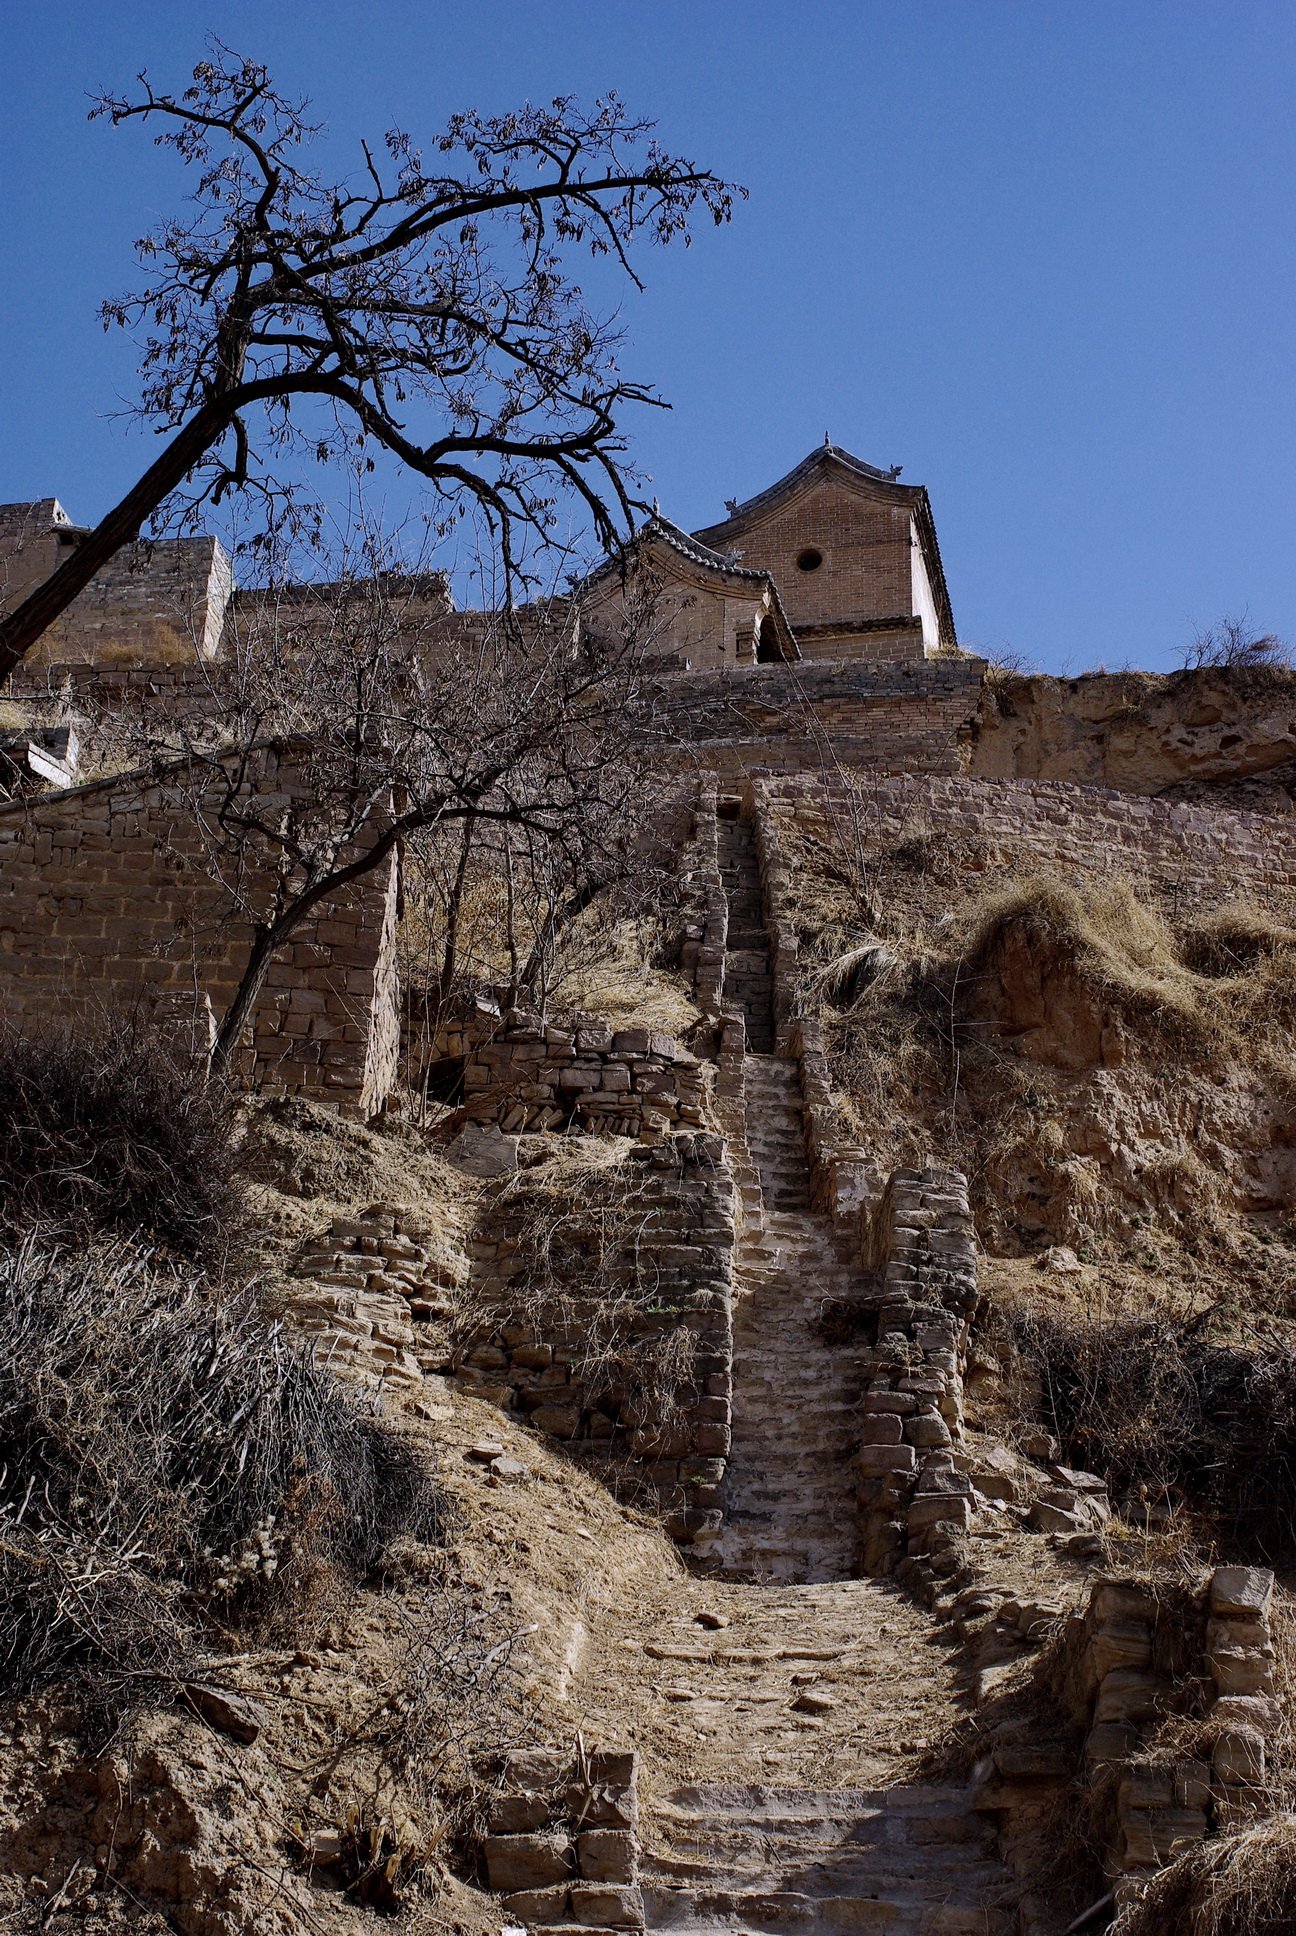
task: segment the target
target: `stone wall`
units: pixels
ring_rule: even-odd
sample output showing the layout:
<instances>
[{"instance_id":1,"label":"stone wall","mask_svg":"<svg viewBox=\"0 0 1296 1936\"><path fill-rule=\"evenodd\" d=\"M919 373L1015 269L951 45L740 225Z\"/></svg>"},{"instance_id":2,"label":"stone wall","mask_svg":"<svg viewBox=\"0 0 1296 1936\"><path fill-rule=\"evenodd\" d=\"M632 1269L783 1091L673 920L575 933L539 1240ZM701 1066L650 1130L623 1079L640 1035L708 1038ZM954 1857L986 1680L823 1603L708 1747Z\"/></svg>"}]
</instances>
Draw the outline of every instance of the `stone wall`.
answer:
<instances>
[{"instance_id":1,"label":"stone wall","mask_svg":"<svg viewBox=\"0 0 1296 1936\"><path fill-rule=\"evenodd\" d=\"M1250 896L1279 903L1296 888L1296 825L1274 816L1148 799L1103 789L1048 782L878 774L859 797L861 836L868 847L927 832L969 843L966 865L973 869L1004 865L1023 870L1062 866L1107 882L1120 873L1189 905ZM753 781L754 811L781 815L810 832L824 833L826 797L844 797L835 779L756 777Z\"/></svg>"},{"instance_id":2,"label":"stone wall","mask_svg":"<svg viewBox=\"0 0 1296 1936\"><path fill-rule=\"evenodd\" d=\"M524 1202L506 1188L483 1221L472 1248L471 1315L450 1362L456 1385L464 1392L523 1416L533 1429L617 1460L632 1458L669 1509L668 1529L684 1543L712 1538L721 1524L720 1493L730 1441L734 1188L720 1137L679 1135L630 1151L615 1180L631 1216L618 1220L614 1203L607 1254L595 1260L596 1288L560 1287L568 1293L555 1301L538 1281ZM632 1294L623 1319L629 1337L659 1337L683 1328L696 1340L690 1378L666 1417L628 1390L581 1373L582 1343L600 1299L615 1299L624 1288Z\"/></svg>"},{"instance_id":3,"label":"stone wall","mask_svg":"<svg viewBox=\"0 0 1296 1936\"><path fill-rule=\"evenodd\" d=\"M182 783L126 775L0 805L0 976L6 1020L28 1027L71 1016L118 1022L124 1015L158 1016L202 1048L234 994L250 945L250 928L215 874L197 831L192 801ZM398 1047L395 946L397 877L390 860L323 907L275 957L233 1070L240 1084L267 1093L302 1093L366 1116L383 1105L395 1079ZM255 783L269 794L294 788L292 765L268 754Z\"/></svg>"},{"instance_id":4,"label":"stone wall","mask_svg":"<svg viewBox=\"0 0 1296 1936\"><path fill-rule=\"evenodd\" d=\"M1080 1780L1089 1790L1087 1812L1118 1907L1132 1900L1159 1869L1202 1839L1268 1812L1273 1805L1266 1787L1268 1747L1284 1723L1274 1692L1269 1616L1274 1577L1266 1570L1226 1565L1215 1569L1201 1587L1137 1578L1108 1578L1092 1584L1086 1606L1060 1626L1045 1664L1045 1682L1070 1737L1082 1740ZM1012 1748L987 1755L973 1772L973 1807L999 1817L1001 1838L1010 1849L1038 1817L1042 1782L1074 1781L1072 1756L1054 1746L1041 1758ZM1173 1724L1169 1747L1158 1745L1158 1731L1167 1722ZM1173 1729L1191 1745L1175 1752Z\"/></svg>"},{"instance_id":5,"label":"stone wall","mask_svg":"<svg viewBox=\"0 0 1296 1936\"><path fill-rule=\"evenodd\" d=\"M473 1042L470 1032L448 1029L440 1039L445 1057L463 1059L464 1110L470 1123L496 1123L506 1134L563 1129L573 1124L584 1130L626 1136L658 1138L679 1128L703 1127L707 1119L707 1072L703 1064L669 1035L645 1029L618 1029L593 1021L573 1029L545 1024L536 1018L529 1024L503 1028L488 1040Z\"/></svg>"},{"instance_id":6,"label":"stone wall","mask_svg":"<svg viewBox=\"0 0 1296 1936\"><path fill-rule=\"evenodd\" d=\"M600 1929L643 1929L644 1911L638 1876L637 1755L632 1751L586 1751L582 1748L574 1757L549 1749L522 1749L507 1756L499 1791L488 1806L487 1831L481 1843L490 1888L502 1895L505 1919L525 1929L558 1926Z\"/></svg>"},{"instance_id":7,"label":"stone wall","mask_svg":"<svg viewBox=\"0 0 1296 1936\"><path fill-rule=\"evenodd\" d=\"M957 1570L950 1549L971 1518L973 1485L965 1473L957 1469L950 1448L962 1434L962 1368L967 1320L976 1302L975 1244L964 1176L932 1165L921 1171L895 1171L877 1208L863 1217L862 1248L865 1265L879 1271L881 1281L876 1344L867 1355L857 1513L864 1567L869 1574L894 1574L905 1585Z\"/></svg>"},{"instance_id":8,"label":"stone wall","mask_svg":"<svg viewBox=\"0 0 1296 1936\"><path fill-rule=\"evenodd\" d=\"M121 549L42 636L23 664L26 677L40 667L69 664L132 666L212 656L218 649L232 587L230 560L215 537L203 536L142 542ZM82 535L56 500L0 506L0 610L12 610L68 557Z\"/></svg>"},{"instance_id":9,"label":"stone wall","mask_svg":"<svg viewBox=\"0 0 1296 1936\"><path fill-rule=\"evenodd\" d=\"M965 762L967 737L978 706L984 662L958 653L909 664L819 663L737 669L722 679L687 673L670 682L670 700L689 755L731 782L754 772L831 775L837 766L899 769L906 772L959 773Z\"/></svg>"},{"instance_id":10,"label":"stone wall","mask_svg":"<svg viewBox=\"0 0 1296 1936\"><path fill-rule=\"evenodd\" d=\"M338 1217L304 1244L293 1263L291 1282L277 1294L267 1293L297 1333L307 1340L331 1370L364 1387L419 1384L425 1376L447 1369L448 1325L468 1278L468 1256L416 1211L399 1203L376 1202L353 1217Z\"/></svg>"}]
</instances>

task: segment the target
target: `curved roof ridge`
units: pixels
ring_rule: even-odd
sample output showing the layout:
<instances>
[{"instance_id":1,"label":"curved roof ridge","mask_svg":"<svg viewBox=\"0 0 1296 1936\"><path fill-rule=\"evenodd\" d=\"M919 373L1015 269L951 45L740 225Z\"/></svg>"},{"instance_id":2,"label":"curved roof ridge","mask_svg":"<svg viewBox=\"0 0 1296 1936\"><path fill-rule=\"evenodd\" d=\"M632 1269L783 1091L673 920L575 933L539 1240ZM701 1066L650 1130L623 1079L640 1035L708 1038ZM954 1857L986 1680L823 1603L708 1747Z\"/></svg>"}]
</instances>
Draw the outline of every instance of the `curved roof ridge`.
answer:
<instances>
[{"instance_id":1,"label":"curved roof ridge","mask_svg":"<svg viewBox=\"0 0 1296 1936\"><path fill-rule=\"evenodd\" d=\"M813 450L784 476L749 499L733 505L725 519L700 529L704 531L716 531L775 500L827 460L834 461L859 476L894 487L910 495L915 487L898 485L898 470L885 470L867 463L842 447L826 442Z\"/></svg>"},{"instance_id":2,"label":"curved roof ridge","mask_svg":"<svg viewBox=\"0 0 1296 1936\"><path fill-rule=\"evenodd\" d=\"M640 539L656 536L692 561L742 577L753 579L770 579L770 574L764 570L743 567L735 560L703 544L694 536L667 518L659 510L655 510L636 535Z\"/></svg>"}]
</instances>

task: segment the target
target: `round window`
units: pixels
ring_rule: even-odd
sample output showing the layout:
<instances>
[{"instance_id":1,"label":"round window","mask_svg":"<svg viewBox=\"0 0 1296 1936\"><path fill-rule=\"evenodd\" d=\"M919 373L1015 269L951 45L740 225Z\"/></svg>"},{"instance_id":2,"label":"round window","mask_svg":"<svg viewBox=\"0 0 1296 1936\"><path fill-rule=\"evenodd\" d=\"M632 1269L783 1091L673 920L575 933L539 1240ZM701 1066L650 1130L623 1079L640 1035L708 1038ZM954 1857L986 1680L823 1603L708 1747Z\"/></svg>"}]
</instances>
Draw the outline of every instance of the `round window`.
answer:
<instances>
[{"instance_id":1,"label":"round window","mask_svg":"<svg viewBox=\"0 0 1296 1936\"><path fill-rule=\"evenodd\" d=\"M823 563L822 553L816 548L810 547L801 551L797 557L796 562L798 569L804 572L811 572L817 570Z\"/></svg>"}]
</instances>

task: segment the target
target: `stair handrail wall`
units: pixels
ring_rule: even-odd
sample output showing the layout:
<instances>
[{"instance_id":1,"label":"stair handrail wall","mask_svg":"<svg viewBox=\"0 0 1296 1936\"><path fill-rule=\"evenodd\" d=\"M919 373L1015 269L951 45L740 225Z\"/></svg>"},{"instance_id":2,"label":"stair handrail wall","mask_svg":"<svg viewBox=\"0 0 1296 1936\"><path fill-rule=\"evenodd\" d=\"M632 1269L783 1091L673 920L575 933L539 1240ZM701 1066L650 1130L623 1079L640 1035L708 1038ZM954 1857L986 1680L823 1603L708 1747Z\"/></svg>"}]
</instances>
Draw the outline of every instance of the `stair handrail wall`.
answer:
<instances>
[{"instance_id":1,"label":"stair handrail wall","mask_svg":"<svg viewBox=\"0 0 1296 1936\"><path fill-rule=\"evenodd\" d=\"M975 1239L964 1174L929 1162L925 1168L894 1171L875 1209L860 1213L864 1265L881 1271L877 1342L867 1355L856 1515L866 1573L892 1575L910 1590L957 1571L956 1540L971 1520L973 1485L956 1466L953 1449L963 1437L963 1388L969 1318L977 1299Z\"/></svg>"},{"instance_id":2,"label":"stair handrail wall","mask_svg":"<svg viewBox=\"0 0 1296 1936\"><path fill-rule=\"evenodd\" d=\"M694 812L692 852L689 856L694 920L688 922L680 956L681 966L692 973L697 1004L710 1018L719 1019L724 994L725 968L729 919L719 855L717 784L713 775L699 783Z\"/></svg>"}]
</instances>

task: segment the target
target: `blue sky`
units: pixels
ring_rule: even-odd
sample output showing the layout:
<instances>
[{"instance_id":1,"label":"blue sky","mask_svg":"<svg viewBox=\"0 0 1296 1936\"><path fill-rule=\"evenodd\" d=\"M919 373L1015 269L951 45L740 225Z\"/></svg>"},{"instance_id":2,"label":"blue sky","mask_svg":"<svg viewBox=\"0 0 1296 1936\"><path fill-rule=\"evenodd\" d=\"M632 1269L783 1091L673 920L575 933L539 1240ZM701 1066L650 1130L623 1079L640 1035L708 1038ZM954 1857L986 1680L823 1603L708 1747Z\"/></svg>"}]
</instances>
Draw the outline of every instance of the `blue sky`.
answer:
<instances>
[{"instance_id":1,"label":"blue sky","mask_svg":"<svg viewBox=\"0 0 1296 1936\"><path fill-rule=\"evenodd\" d=\"M99 330L96 302L133 283L132 239L180 202L182 173L141 131L86 123L86 94L148 67L161 83L180 85L212 28L316 103L340 174L354 165L357 140L397 122L430 136L453 110L613 89L659 120L663 141L749 187L731 229L646 258L647 293L624 301L628 370L654 383L674 406L630 423L636 452L668 515L701 526L789 469L823 435L930 488L960 637L970 646L1013 649L1053 670L1174 663L1196 627L1245 607L1255 625L1296 640L1296 397L1293 390L1296 8L1270 2L937 0L725 4L394 0L195 4L188 0L64 0L56 10L11 9L0 93L0 501L58 494L76 519L93 522L127 487L149 456L149 441L115 415L132 390L130 345Z\"/></svg>"}]
</instances>

